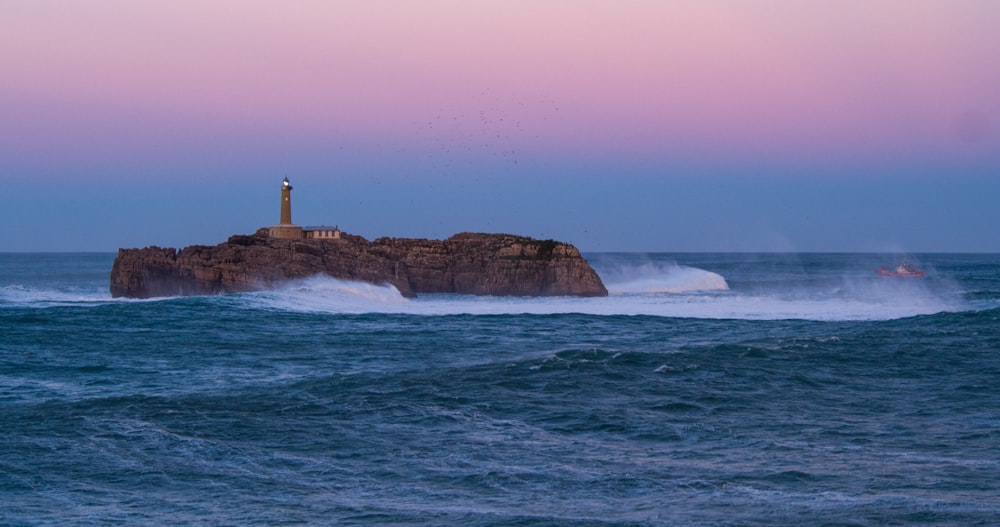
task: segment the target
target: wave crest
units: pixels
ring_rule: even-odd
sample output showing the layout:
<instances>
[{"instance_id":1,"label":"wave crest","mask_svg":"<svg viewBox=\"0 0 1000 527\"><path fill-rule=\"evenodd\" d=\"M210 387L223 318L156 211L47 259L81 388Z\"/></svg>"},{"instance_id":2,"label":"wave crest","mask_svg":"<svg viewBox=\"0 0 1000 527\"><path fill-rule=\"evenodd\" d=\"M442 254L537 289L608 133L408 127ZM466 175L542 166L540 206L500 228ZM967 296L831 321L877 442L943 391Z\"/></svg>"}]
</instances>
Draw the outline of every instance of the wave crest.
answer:
<instances>
[{"instance_id":1,"label":"wave crest","mask_svg":"<svg viewBox=\"0 0 1000 527\"><path fill-rule=\"evenodd\" d=\"M657 263L650 262L637 265L618 265L598 271L611 294L672 294L713 291L725 291L730 289L726 279L717 273L693 267L684 266L673 263Z\"/></svg>"},{"instance_id":2,"label":"wave crest","mask_svg":"<svg viewBox=\"0 0 1000 527\"><path fill-rule=\"evenodd\" d=\"M72 305L102 303L112 301L109 291L104 290L90 290L82 288L73 288L57 289L32 287L19 284L0 286L0 303L29 306L42 307L61 305Z\"/></svg>"},{"instance_id":3,"label":"wave crest","mask_svg":"<svg viewBox=\"0 0 1000 527\"><path fill-rule=\"evenodd\" d=\"M365 282L338 279L321 275L314 277L289 281L277 289L247 294L251 301L261 307L282 310L306 312L341 313L366 313L384 311L392 311L394 307L406 305L409 301L392 285L377 285Z\"/></svg>"}]
</instances>

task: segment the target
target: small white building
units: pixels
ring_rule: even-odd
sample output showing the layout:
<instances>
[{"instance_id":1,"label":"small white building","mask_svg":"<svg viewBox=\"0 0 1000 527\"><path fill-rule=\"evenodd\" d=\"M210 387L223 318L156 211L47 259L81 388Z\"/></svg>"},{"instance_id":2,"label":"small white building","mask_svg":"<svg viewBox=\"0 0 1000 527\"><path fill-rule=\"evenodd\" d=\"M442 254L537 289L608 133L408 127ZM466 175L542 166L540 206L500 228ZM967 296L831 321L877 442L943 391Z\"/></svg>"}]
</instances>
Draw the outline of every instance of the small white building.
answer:
<instances>
[{"instance_id":1,"label":"small white building","mask_svg":"<svg viewBox=\"0 0 1000 527\"><path fill-rule=\"evenodd\" d=\"M307 226L302 229L304 238L309 239L329 239L333 240L337 239L341 239L342 231L336 226L332 227L328 226Z\"/></svg>"}]
</instances>

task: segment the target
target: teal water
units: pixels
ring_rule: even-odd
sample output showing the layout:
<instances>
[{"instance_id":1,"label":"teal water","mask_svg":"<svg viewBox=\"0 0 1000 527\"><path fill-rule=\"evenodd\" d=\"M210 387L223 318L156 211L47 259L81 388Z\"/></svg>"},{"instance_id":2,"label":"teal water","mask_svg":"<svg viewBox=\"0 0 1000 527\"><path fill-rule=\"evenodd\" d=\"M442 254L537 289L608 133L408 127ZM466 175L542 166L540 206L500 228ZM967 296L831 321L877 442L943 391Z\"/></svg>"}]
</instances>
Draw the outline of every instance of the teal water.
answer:
<instances>
[{"instance_id":1,"label":"teal water","mask_svg":"<svg viewBox=\"0 0 1000 527\"><path fill-rule=\"evenodd\" d=\"M0 525L145 524L226 525L340 524L344 525L994 525L1000 509L1000 255L910 255L909 260L928 272L924 279L876 277L875 268L896 263L890 257L867 254L588 254L612 293L607 299L513 299L433 295L407 300L392 289L317 277L260 293L138 301L110 299L107 289L113 254L3 254L0 262Z\"/></svg>"}]
</instances>

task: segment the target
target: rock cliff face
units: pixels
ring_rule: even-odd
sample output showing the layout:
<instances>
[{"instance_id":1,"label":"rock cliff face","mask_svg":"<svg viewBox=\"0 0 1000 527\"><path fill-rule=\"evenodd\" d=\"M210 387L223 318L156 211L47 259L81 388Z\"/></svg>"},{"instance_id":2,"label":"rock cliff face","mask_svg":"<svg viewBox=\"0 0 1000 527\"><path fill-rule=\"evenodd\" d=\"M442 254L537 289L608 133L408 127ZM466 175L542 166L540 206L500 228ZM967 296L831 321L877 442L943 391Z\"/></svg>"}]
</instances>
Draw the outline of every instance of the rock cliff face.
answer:
<instances>
[{"instance_id":1,"label":"rock cliff face","mask_svg":"<svg viewBox=\"0 0 1000 527\"><path fill-rule=\"evenodd\" d=\"M244 292L272 288L287 280L324 274L335 278L394 285L404 296L413 297L420 293L453 293L507 296L607 296L607 291L596 273L573 245L504 234L461 233L444 240L381 238L371 242L359 236L344 234L340 240L288 240L268 238L264 229L251 236L237 235L217 246L193 246L178 250L168 248L120 249L111 273L110 288L113 297L146 298L150 297Z\"/></svg>"}]
</instances>

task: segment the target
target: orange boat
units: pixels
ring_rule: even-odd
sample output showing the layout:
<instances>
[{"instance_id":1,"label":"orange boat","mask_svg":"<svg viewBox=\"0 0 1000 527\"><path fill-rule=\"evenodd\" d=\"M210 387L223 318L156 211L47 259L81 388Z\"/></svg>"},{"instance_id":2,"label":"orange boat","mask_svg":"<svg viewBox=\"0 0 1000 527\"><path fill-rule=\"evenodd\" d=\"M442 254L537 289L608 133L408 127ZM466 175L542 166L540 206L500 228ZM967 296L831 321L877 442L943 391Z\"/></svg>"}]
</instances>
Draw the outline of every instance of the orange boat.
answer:
<instances>
[{"instance_id":1,"label":"orange boat","mask_svg":"<svg viewBox=\"0 0 1000 527\"><path fill-rule=\"evenodd\" d=\"M888 269L884 266L879 268L877 272L878 276L903 277L921 277L925 276L925 273L908 263L903 263L898 265L892 270Z\"/></svg>"}]
</instances>

